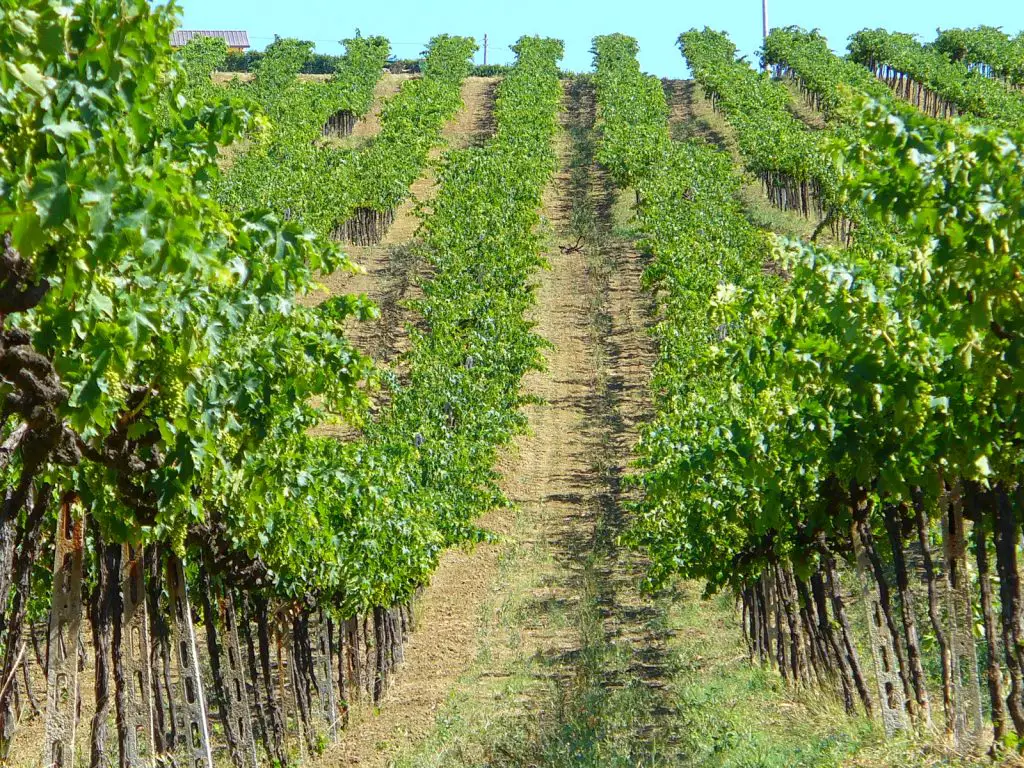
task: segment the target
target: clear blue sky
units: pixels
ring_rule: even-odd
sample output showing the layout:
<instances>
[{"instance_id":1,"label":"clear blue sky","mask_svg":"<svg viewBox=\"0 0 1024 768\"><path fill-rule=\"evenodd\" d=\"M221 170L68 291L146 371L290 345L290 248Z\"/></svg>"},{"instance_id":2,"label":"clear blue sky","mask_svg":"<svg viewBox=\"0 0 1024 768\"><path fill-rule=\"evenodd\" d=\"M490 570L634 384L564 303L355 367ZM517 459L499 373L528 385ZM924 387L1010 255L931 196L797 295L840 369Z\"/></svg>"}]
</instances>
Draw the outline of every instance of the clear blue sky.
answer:
<instances>
[{"instance_id":1,"label":"clear blue sky","mask_svg":"<svg viewBox=\"0 0 1024 768\"><path fill-rule=\"evenodd\" d=\"M728 32L742 52L753 55L761 41L761 0L706 0L700 3L617 0L611 3L600 0L430 0L249 0L177 0L183 11L183 27L194 29L247 29L253 48L263 48L276 34L315 41L320 52L335 53L342 49L336 41L359 28L365 34L382 34L391 40L393 50L399 57L414 57L432 35L444 32L474 36L480 42L486 32L491 42L489 62L506 63L513 57L508 46L523 34L542 34L566 41L565 69L582 70L591 68L590 43L594 35L620 31L635 36L640 42L642 67L659 76L681 76L686 70L674 42L680 31L705 25ZM936 27L992 25L1014 33L1024 28L1024 0L893 0L876 4L837 0L769 0L770 26L800 25L806 28L820 28L835 49L845 50L847 36L861 28L882 26L890 30L919 33L923 39L932 39Z\"/></svg>"}]
</instances>

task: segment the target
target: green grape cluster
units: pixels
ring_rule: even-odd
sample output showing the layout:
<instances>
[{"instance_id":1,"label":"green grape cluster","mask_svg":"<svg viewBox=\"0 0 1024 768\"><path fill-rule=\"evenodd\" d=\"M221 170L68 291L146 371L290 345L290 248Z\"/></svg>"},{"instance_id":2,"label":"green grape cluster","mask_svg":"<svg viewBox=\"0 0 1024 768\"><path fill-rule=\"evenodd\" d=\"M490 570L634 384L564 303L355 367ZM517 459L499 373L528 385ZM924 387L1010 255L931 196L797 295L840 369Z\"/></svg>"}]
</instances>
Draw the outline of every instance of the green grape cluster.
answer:
<instances>
[{"instance_id":1,"label":"green grape cluster","mask_svg":"<svg viewBox=\"0 0 1024 768\"><path fill-rule=\"evenodd\" d=\"M116 400L120 401L124 399L126 395L126 391L124 386L125 378L122 372L117 370L116 366L109 366L104 373L104 378L106 382L108 396Z\"/></svg>"},{"instance_id":2,"label":"green grape cluster","mask_svg":"<svg viewBox=\"0 0 1024 768\"><path fill-rule=\"evenodd\" d=\"M183 345L178 344L172 350L163 360L156 381L158 408L171 418L181 414L185 406L185 391L191 378L191 372L187 364L187 353Z\"/></svg>"}]
</instances>

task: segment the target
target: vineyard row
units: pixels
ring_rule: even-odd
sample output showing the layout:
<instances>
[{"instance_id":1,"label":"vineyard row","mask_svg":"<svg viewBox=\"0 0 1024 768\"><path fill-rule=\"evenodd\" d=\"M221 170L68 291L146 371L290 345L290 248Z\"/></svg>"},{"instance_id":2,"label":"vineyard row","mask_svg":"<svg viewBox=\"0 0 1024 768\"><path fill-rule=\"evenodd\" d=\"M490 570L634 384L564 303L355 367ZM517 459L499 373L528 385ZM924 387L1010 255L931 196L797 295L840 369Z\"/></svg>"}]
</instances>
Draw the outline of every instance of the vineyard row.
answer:
<instances>
[{"instance_id":1,"label":"vineyard row","mask_svg":"<svg viewBox=\"0 0 1024 768\"><path fill-rule=\"evenodd\" d=\"M43 1L5 10L0 53L15 64L0 74L0 230L3 234L0 362L4 390L0 468L7 488L0 531L3 667L0 695L0 757L20 756L16 727L31 711L33 680L24 675L32 625L47 620L44 764L71 765L78 747L81 653L92 656L94 713L89 726L89 764L147 765L161 754L191 765L210 765L221 751L237 765L288 764L338 738L352 700L381 697L413 620L409 604L448 546L484 537L472 520L503 501L494 467L498 449L522 429L520 379L539 365L541 344L525 317L534 299L527 280L541 262L537 228L541 189L553 171L560 42L524 37L495 103L496 135L484 146L447 155L417 251L428 266L402 381L378 371L343 336L347 319L374 317L364 297L338 296L316 304L305 300L321 274L352 267L320 224L335 197L392 209L421 170L444 122L453 114L473 41L443 36L432 41L425 70L386 105L381 136L353 155L335 150L322 134L334 115L365 113L387 44L355 38L337 78L313 95L295 78L303 47L284 40L264 59L251 87L205 88L218 51L189 50L180 66L167 45L176 20L171 10L117 0L81 0L67 13ZM259 200L275 160L296 182L278 198ZM360 437L342 443L319 429L332 421L359 426ZM256 167L244 194L227 195L224 182L242 176ZM383 408L371 410L371 399L381 386L389 389ZM356 176L316 174L359 166Z\"/></svg>"}]
</instances>

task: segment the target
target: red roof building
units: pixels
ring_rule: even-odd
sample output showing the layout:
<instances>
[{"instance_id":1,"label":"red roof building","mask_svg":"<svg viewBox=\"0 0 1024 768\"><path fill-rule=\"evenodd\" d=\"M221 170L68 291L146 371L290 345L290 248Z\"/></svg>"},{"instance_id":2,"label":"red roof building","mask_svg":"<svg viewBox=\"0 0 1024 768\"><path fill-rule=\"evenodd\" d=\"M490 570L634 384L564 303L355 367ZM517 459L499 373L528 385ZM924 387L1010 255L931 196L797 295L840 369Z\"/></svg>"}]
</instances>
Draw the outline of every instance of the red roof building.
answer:
<instances>
[{"instance_id":1,"label":"red roof building","mask_svg":"<svg viewBox=\"0 0 1024 768\"><path fill-rule=\"evenodd\" d=\"M175 48L182 47L195 37L203 37L220 38L224 40L230 50L243 51L250 47L247 32L234 30L222 31L192 30L174 30L171 37L171 45Z\"/></svg>"}]
</instances>

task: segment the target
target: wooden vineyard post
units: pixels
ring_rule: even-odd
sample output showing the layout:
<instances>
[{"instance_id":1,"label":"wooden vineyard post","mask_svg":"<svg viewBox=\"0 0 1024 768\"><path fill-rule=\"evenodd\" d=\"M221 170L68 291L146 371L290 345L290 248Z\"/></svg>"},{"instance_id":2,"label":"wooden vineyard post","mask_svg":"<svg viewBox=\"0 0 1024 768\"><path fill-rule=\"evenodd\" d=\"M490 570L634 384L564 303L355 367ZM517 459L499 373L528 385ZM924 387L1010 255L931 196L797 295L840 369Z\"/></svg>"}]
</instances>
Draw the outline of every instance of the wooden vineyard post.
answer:
<instances>
[{"instance_id":1,"label":"wooden vineyard post","mask_svg":"<svg viewBox=\"0 0 1024 768\"><path fill-rule=\"evenodd\" d=\"M277 651L279 698L284 721L284 733L287 739L290 733L296 741L301 759L305 760L307 756L304 725L300 708L298 684L300 683L293 650L292 633L289 627L291 623L291 610L286 606L281 606L274 614Z\"/></svg>"},{"instance_id":2,"label":"wooden vineyard post","mask_svg":"<svg viewBox=\"0 0 1024 768\"><path fill-rule=\"evenodd\" d=\"M297 666L297 656L294 645L294 636L286 637L285 659L291 696L288 704L294 716L296 737L300 750L301 762L305 762L308 758L307 741L309 737L307 731L309 724L304 722L302 706L299 698L301 694L299 688L302 683L300 677L300 672ZM287 696L287 686L282 695Z\"/></svg>"},{"instance_id":3,"label":"wooden vineyard post","mask_svg":"<svg viewBox=\"0 0 1024 768\"><path fill-rule=\"evenodd\" d=\"M193 623L187 594L183 563L177 556L167 553L167 590L170 597L172 618L171 627L173 654L177 662L178 674L178 704L175 708L176 727L178 742L174 748L189 768L213 768L213 764L202 678L200 670Z\"/></svg>"},{"instance_id":4,"label":"wooden vineyard post","mask_svg":"<svg viewBox=\"0 0 1024 768\"><path fill-rule=\"evenodd\" d=\"M317 613L316 634L316 652L314 662L314 675L322 714L327 724L332 742L338 742L338 709L335 688L333 684L333 675L330 633L330 626L322 610Z\"/></svg>"},{"instance_id":5,"label":"wooden vineyard post","mask_svg":"<svg viewBox=\"0 0 1024 768\"><path fill-rule=\"evenodd\" d=\"M328 137L346 137L352 134L354 128L358 118L349 110L342 110L330 116L327 121L322 130L322 135Z\"/></svg>"},{"instance_id":6,"label":"wooden vineyard post","mask_svg":"<svg viewBox=\"0 0 1024 768\"><path fill-rule=\"evenodd\" d=\"M275 641L276 649L278 696L283 723L282 735L285 740L289 739L290 723L294 718L297 724L298 718L294 712L295 706L289 695L289 691L285 681L285 667L282 631L278 623L280 617L275 611Z\"/></svg>"},{"instance_id":7,"label":"wooden vineyard post","mask_svg":"<svg viewBox=\"0 0 1024 768\"><path fill-rule=\"evenodd\" d=\"M373 624L373 610L369 609L363 616L361 621L363 644L363 683L366 694L375 703L374 693L376 674L376 648Z\"/></svg>"},{"instance_id":8,"label":"wooden vineyard post","mask_svg":"<svg viewBox=\"0 0 1024 768\"><path fill-rule=\"evenodd\" d=\"M349 654L347 631L348 623L346 619L339 618L336 622L338 633L336 650L337 654L337 667L338 671L337 680L339 696L338 716L340 720L339 728L343 728L347 725L350 706L350 685L351 675L348 662Z\"/></svg>"},{"instance_id":9,"label":"wooden vineyard post","mask_svg":"<svg viewBox=\"0 0 1024 768\"><path fill-rule=\"evenodd\" d=\"M868 575L871 565L855 525L852 537L856 558L856 569L867 617L868 634L875 667L881 716L887 737L906 728L906 714L903 686L899 675L898 664L891 638L883 613L877 587L870 584Z\"/></svg>"},{"instance_id":10,"label":"wooden vineyard post","mask_svg":"<svg viewBox=\"0 0 1024 768\"><path fill-rule=\"evenodd\" d=\"M228 590L220 601L220 616L223 629L223 646L225 653L226 664L222 664L223 685L225 690L223 704L227 710L225 716L231 727L238 742L238 754L232 756L237 765L247 768L256 768L257 762L256 747L245 680L244 666L237 624L237 618L231 594Z\"/></svg>"},{"instance_id":11,"label":"wooden vineyard post","mask_svg":"<svg viewBox=\"0 0 1024 768\"><path fill-rule=\"evenodd\" d=\"M946 560L945 579L947 602L946 608L953 659L956 713L954 724L957 744L977 740L981 735L983 725L978 657L973 634L974 617L970 594L970 582L966 554L967 544L960 490L957 486L944 500L945 511L944 554Z\"/></svg>"},{"instance_id":12,"label":"wooden vineyard post","mask_svg":"<svg viewBox=\"0 0 1024 768\"><path fill-rule=\"evenodd\" d=\"M120 619L120 636L115 636L115 676L121 761L121 768L142 768L154 765L155 751L149 630L144 579L143 549L122 545L121 574L122 613Z\"/></svg>"},{"instance_id":13,"label":"wooden vineyard post","mask_svg":"<svg viewBox=\"0 0 1024 768\"><path fill-rule=\"evenodd\" d=\"M265 744L270 760L284 766L288 764L286 749L286 725L283 713L283 696L274 696L274 669L271 656L271 632L273 628L266 599L258 595L248 603L250 617L254 619L259 648L259 677L262 683L265 707ZM251 627L247 627L247 644L251 650ZM255 659L251 659L252 666L256 668ZM256 693L256 702L259 703L259 693ZM278 652L278 664L281 659ZM280 664L278 670L280 679Z\"/></svg>"},{"instance_id":14,"label":"wooden vineyard post","mask_svg":"<svg viewBox=\"0 0 1024 768\"><path fill-rule=\"evenodd\" d=\"M7 607L15 569L15 541L17 534L14 520L7 520L0 525L0 606Z\"/></svg>"},{"instance_id":15,"label":"wooden vineyard post","mask_svg":"<svg viewBox=\"0 0 1024 768\"><path fill-rule=\"evenodd\" d=\"M330 720L330 732L334 743L340 739L341 717L340 711L339 692L334 684L335 672L335 657L331 652L332 640L332 623L322 610L320 616L322 625L320 629L325 656L324 664L328 712ZM338 663L340 668L340 659Z\"/></svg>"},{"instance_id":16,"label":"wooden vineyard post","mask_svg":"<svg viewBox=\"0 0 1024 768\"><path fill-rule=\"evenodd\" d=\"M404 644L406 640L405 634L402 625L401 613L402 611L401 606L392 606L391 613L392 624L394 635L393 658L395 665L404 663Z\"/></svg>"},{"instance_id":17,"label":"wooden vineyard post","mask_svg":"<svg viewBox=\"0 0 1024 768\"><path fill-rule=\"evenodd\" d=\"M84 546L84 518L73 518L71 499L66 499L59 510L55 536L55 562L53 576L52 607L49 628L49 651L47 669L47 699L43 764L51 768L73 768L78 694L78 650L82 611L82 577Z\"/></svg>"},{"instance_id":18,"label":"wooden vineyard post","mask_svg":"<svg viewBox=\"0 0 1024 768\"><path fill-rule=\"evenodd\" d=\"M361 661L362 655L360 647L359 620L358 614L345 620L347 641L349 675L347 704L351 705L354 701L362 698L362 680Z\"/></svg>"}]
</instances>

